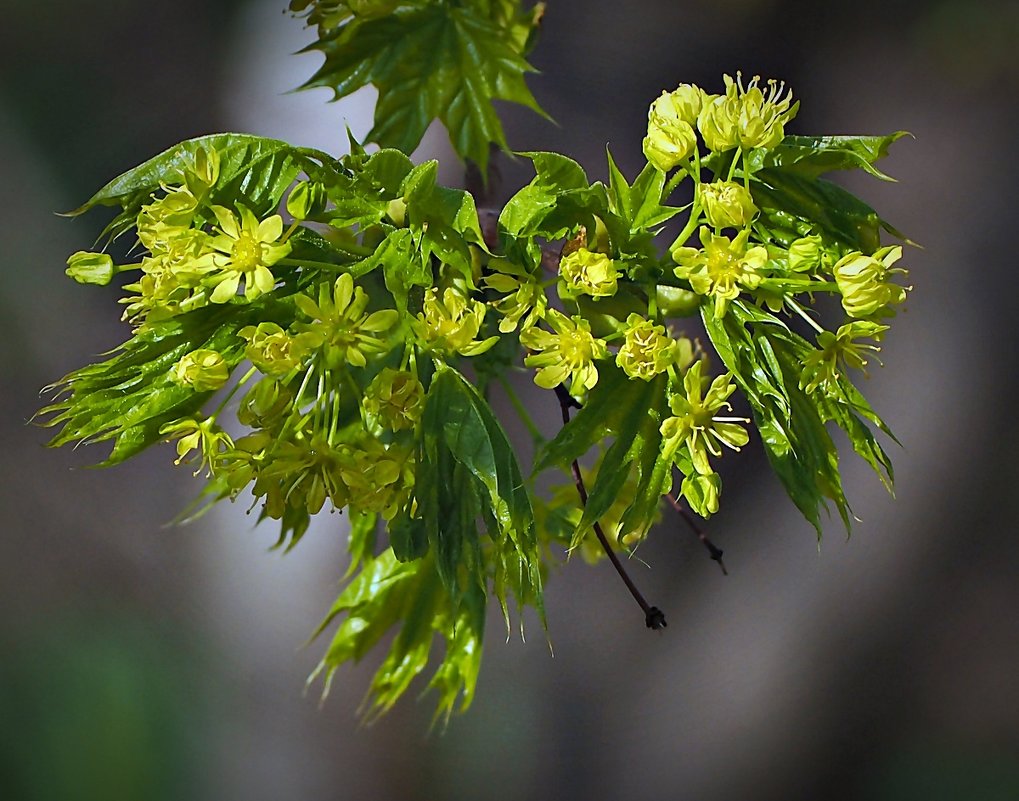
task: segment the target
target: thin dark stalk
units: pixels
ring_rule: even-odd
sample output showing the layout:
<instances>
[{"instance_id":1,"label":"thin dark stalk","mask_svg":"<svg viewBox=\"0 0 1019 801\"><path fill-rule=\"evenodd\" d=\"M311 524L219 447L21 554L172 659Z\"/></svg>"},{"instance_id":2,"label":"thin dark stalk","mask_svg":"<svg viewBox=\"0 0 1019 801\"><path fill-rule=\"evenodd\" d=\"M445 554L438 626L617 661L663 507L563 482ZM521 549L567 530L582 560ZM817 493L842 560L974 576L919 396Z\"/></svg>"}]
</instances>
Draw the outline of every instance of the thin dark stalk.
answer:
<instances>
[{"instance_id":1,"label":"thin dark stalk","mask_svg":"<svg viewBox=\"0 0 1019 801\"><path fill-rule=\"evenodd\" d=\"M672 494L665 496L676 512L680 515L706 548L712 560L716 561L719 565L723 575L728 575L723 559L723 551L714 544L699 525L691 512L684 508Z\"/></svg>"},{"instance_id":2,"label":"thin dark stalk","mask_svg":"<svg viewBox=\"0 0 1019 801\"><path fill-rule=\"evenodd\" d=\"M667 626L664 614L659 608L650 605L636 586L609 543L599 522L594 522L594 531L598 540L613 566L625 585L644 613L646 626L651 629L658 630ZM560 403L563 425L569 424L571 407L580 407L561 384L555 390ZM588 495L581 473L578 461L574 460L572 464L572 471L575 483L583 505L587 505Z\"/></svg>"}]
</instances>

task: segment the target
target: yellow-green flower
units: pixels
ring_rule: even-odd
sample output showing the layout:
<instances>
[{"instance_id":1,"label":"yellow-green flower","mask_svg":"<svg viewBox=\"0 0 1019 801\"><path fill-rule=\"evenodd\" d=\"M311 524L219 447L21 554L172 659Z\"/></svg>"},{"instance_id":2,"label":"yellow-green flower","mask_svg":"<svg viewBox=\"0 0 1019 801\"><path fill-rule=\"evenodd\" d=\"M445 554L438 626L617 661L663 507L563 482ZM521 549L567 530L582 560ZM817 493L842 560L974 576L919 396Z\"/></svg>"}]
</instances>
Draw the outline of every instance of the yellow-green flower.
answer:
<instances>
[{"instance_id":1,"label":"yellow-green flower","mask_svg":"<svg viewBox=\"0 0 1019 801\"><path fill-rule=\"evenodd\" d=\"M316 217L325 210L327 199L324 184L307 181L302 181L295 186L287 198L286 207L289 214L296 220L305 220Z\"/></svg>"},{"instance_id":2,"label":"yellow-green flower","mask_svg":"<svg viewBox=\"0 0 1019 801\"><path fill-rule=\"evenodd\" d=\"M167 238L150 240L151 255L143 258L141 264L142 274L136 282L123 286L126 291L139 293L122 300L127 306L124 315L125 319L155 322L207 304L207 294L201 284L204 277L215 268L209 235L195 229L163 229L162 234L173 233Z\"/></svg>"},{"instance_id":3,"label":"yellow-green flower","mask_svg":"<svg viewBox=\"0 0 1019 801\"><path fill-rule=\"evenodd\" d=\"M701 362L697 361L687 371L684 377L684 393L674 393L670 399L670 407L674 416L665 420L659 428L664 438L663 452L676 455L684 447L697 474L707 476L713 473L709 463L709 454L716 457L722 454L721 445L737 451L749 441L748 433L739 423L750 423L744 418L717 416L717 412L732 407L726 400L735 390L729 374L718 375L712 382L706 394L702 395Z\"/></svg>"},{"instance_id":4,"label":"yellow-green flower","mask_svg":"<svg viewBox=\"0 0 1019 801\"><path fill-rule=\"evenodd\" d=\"M186 187L174 187L164 186L165 195L142 207L136 220L136 224L139 240L148 250L155 250L165 246L166 242L190 229L197 209L200 202L198 197Z\"/></svg>"},{"instance_id":5,"label":"yellow-green flower","mask_svg":"<svg viewBox=\"0 0 1019 801\"><path fill-rule=\"evenodd\" d=\"M174 366L171 373L173 380L180 385L187 386L198 392L212 391L221 387L229 379L229 367L221 354L214 350L208 349L198 349L183 356Z\"/></svg>"},{"instance_id":6,"label":"yellow-green flower","mask_svg":"<svg viewBox=\"0 0 1019 801\"><path fill-rule=\"evenodd\" d=\"M822 238L818 235L812 235L799 238L791 243L788 249L788 259L789 269L794 272L813 272L820 268L826 255L822 245Z\"/></svg>"},{"instance_id":7,"label":"yellow-green flower","mask_svg":"<svg viewBox=\"0 0 1019 801\"><path fill-rule=\"evenodd\" d=\"M274 427L287 412L291 412L295 391L271 376L265 376L254 384L245 394L239 404L237 412L237 420L250 428L266 429Z\"/></svg>"},{"instance_id":8,"label":"yellow-green flower","mask_svg":"<svg viewBox=\"0 0 1019 801\"><path fill-rule=\"evenodd\" d=\"M624 343L620 348L616 357L616 363L629 377L649 381L655 376L667 370L669 366L675 362L676 352L676 343L668 336L663 325L657 325L637 314L632 314L627 317Z\"/></svg>"},{"instance_id":9,"label":"yellow-green flower","mask_svg":"<svg viewBox=\"0 0 1019 801\"><path fill-rule=\"evenodd\" d=\"M386 446L375 438L365 437L354 446L347 449L346 458L340 462L340 474L349 491L349 501L353 509L362 512L380 513L387 520L392 519L406 501L413 483L413 462L410 449L397 446Z\"/></svg>"},{"instance_id":10,"label":"yellow-green flower","mask_svg":"<svg viewBox=\"0 0 1019 801\"><path fill-rule=\"evenodd\" d=\"M266 375L285 375L301 364L307 351L296 338L287 333L281 326L272 322L264 322L254 326L246 326L238 332L239 336L249 341L244 353L253 365Z\"/></svg>"},{"instance_id":11,"label":"yellow-green flower","mask_svg":"<svg viewBox=\"0 0 1019 801\"><path fill-rule=\"evenodd\" d=\"M729 75L724 76L726 90L724 94L713 98L705 103L698 117L697 124L707 146L713 151L722 152L738 147L744 150L756 148L773 148L784 139L784 127L797 113L799 102L793 103L791 91L785 94L785 85L772 80L768 80L768 94L764 94L758 86L759 77L755 76L747 86L743 87L741 74L737 73L735 82Z\"/></svg>"},{"instance_id":12,"label":"yellow-green flower","mask_svg":"<svg viewBox=\"0 0 1019 801\"><path fill-rule=\"evenodd\" d=\"M879 249L870 257L858 252L848 253L833 266L834 277L842 296L842 305L849 316L859 318L894 315L894 311L890 307L905 301L907 288L890 282L891 275L898 273L905 274L905 270L890 266L901 258L902 246L891 246Z\"/></svg>"},{"instance_id":13,"label":"yellow-green flower","mask_svg":"<svg viewBox=\"0 0 1019 801\"><path fill-rule=\"evenodd\" d=\"M483 285L505 296L501 300L494 302L493 307L504 316L499 325L500 332L507 333L515 330L519 324L525 330L535 325L543 316L548 304L544 289L536 279L522 268L505 260L493 259L488 266L495 271L484 277L482 281Z\"/></svg>"},{"instance_id":14,"label":"yellow-green flower","mask_svg":"<svg viewBox=\"0 0 1019 801\"><path fill-rule=\"evenodd\" d=\"M366 413L387 429L394 431L414 428L422 414L424 399L424 388L416 375L408 371L396 370L387 367L382 370L366 388L362 404Z\"/></svg>"},{"instance_id":15,"label":"yellow-green flower","mask_svg":"<svg viewBox=\"0 0 1019 801\"><path fill-rule=\"evenodd\" d=\"M699 230L703 249L679 246L672 249L672 257L679 265L674 270L675 276L688 280L694 293L714 296L716 317L721 318L725 313L728 303L740 294L741 289L755 290L765 278L761 272L768 260L767 249L762 246L747 247L750 232L746 228L731 240L724 236L713 235L708 227L703 227Z\"/></svg>"},{"instance_id":16,"label":"yellow-green flower","mask_svg":"<svg viewBox=\"0 0 1019 801\"><path fill-rule=\"evenodd\" d=\"M68 266L66 274L80 284L89 284L103 286L108 285L112 280L115 270L112 258L109 254L78 251L70 256L67 261Z\"/></svg>"},{"instance_id":17,"label":"yellow-green flower","mask_svg":"<svg viewBox=\"0 0 1019 801\"><path fill-rule=\"evenodd\" d=\"M489 350L498 340L497 335L481 341L476 340L484 319L487 307L480 301L467 298L457 287L446 287L440 298L437 288L431 287L426 292L422 310L413 324L416 333L429 349L468 356L476 356Z\"/></svg>"},{"instance_id":18,"label":"yellow-green flower","mask_svg":"<svg viewBox=\"0 0 1019 801\"><path fill-rule=\"evenodd\" d=\"M523 346L537 352L525 357L525 366L538 368L534 381L540 387L552 389L570 378L570 391L576 394L583 389L589 390L597 384L598 372L594 361L609 355L604 341L591 335L590 322L580 317L569 318L554 309L549 309L544 320L554 329L552 333L536 327L520 333L520 341Z\"/></svg>"},{"instance_id":19,"label":"yellow-green flower","mask_svg":"<svg viewBox=\"0 0 1019 801\"><path fill-rule=\"evenodd\" d=\"M382 335L398 323L399 315L395 309L380 310L369 314L364 312L370 300L361 287L355 287L352 276L344 272L331 287L328 283L320 283L317 303L305 294L295 295L295 302L301 311L311 319L311 323L300 323L296 327L301 332L297 338L300 347L309 349L324 348L328 367L338 367L345 363L363 368L367 363L367 355L386 352L389 346Z\"/></svg>"},{"instance_id":20,"label":"yellow-green flower","mask_svg":"<svg viewBox=\"0 0 1019 801\"><path fill-rule=\"evenodd\" d=\"M580 247L561 258L559 269L561 282L559 292L562 297L574 298L581 294L597 298L610 296L616 294L619 272L611 258L603 253L591 251L584 247Z\"/></svg>"},{"instance_id":21,"label":"yellow-green flower","mask_svg":"<svg viewBox=\"0 0 1019 801\"><path fill-rule=\"evenodd\" d=\"M225 453L234 448L234 443L228 434L216 425L214 417L202 418L185 418L166 425L160 429L160 433L170 439L177 439L176 449L178 456L174 463L178 465L185 461L190 461L188 457L191 451L197 451L202 457L194 476L205 470L208 476L212 476Z\"/></svg>"},{"instance_id":22,"label":"yellow-green flower","mask_svg":"<svg viewBox=\"0 0 1019 801\"><path fill-rule=\"evenodd\" d=\"M817 338L819 349L813 351L805 357L799 384L808 394L818 388L827 395L835 395L838 391L838 381L844 368L864 369L868 362L867 351L878 353L881 349L876 345L859 343L854 340L866 338L880 339L881 335L888 330L888 326L866 321L854 321L840 327L835 334L824 330Z\"/></svg>"},{"instance_id":23,"label":"yellow-green flower","mask_svg":"<svg viewBox=\"0 0 1019 801\"><path fill-rule=\"evenodd\" d=\"M249 301L273 290L276 281L269 268L287 255L291 249L290 242L280 242L283 232L283 223L280 215L273 215L260 222L246 206L238 204L239 218L222 206L211 206L218 221L220 233L211 240L211 246L217 253L213 260L219 272L211 278L215 287L209 299L214 303L224 303L236 296L241 279L244 278L244 295Z\"/></svg>"},{"instance_id":24,"label":"yellow-green flower","mask_svg":"<svg viewBox=\"0 0 1019 801\"><path fill-rule=\"evenodd\" d=\"M649 110L648 131L643 143L643 150L648 161L662 171L667 172L687 159L692 154L696 144L696 134L693 127L704 95L696 86L684 84L672 93L665 92L653 102Z\"/></svg>"},{"instance_id":25,"label":"yellow-green flower","mask_svg":"<svg viewBox=\"0 0 1019 801\"><path fill-rule=\"evenodd\" d=\"M749 191L742 184L732 181L718 181L704 184L699 185L700 199L708 221L715 228L734 228L741 229L749 226L759 211L754 203Z\"/></svg>"},{"instance_id":26,"label":"yellow-green flower","mask_svg":"<svg viewBox=\"0 0 1019 801\"><path fill-rule=\"evenodd\" d=\"M308 437L302 436L276 444L260 467L253 491L256 497L266 496L266 513L271 517L282 516L286 506L296 509L302 507L311 515L318 514L328 498L336 509L341 509L349 503L350 493L340 471L350 459L348 446L333 446L318 432Z\"/></svg>"}]
</instances>

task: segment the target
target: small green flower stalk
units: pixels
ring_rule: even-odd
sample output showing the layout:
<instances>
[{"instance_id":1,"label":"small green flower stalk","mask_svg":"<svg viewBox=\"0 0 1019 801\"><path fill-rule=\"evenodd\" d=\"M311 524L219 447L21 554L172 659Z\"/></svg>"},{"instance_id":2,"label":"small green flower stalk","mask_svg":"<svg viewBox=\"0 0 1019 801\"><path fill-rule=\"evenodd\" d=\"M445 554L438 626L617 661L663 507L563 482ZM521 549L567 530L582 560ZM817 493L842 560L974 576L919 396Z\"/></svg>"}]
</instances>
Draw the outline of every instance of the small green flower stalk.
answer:
<instances>
[{"instance_id":1,"label":"small green flower stalk","mask_svg":"<svg viewBox=\"0 0 1019 801\"><path fill-rule=\"evenodd\" d=\"M891 332L888 320L906 299L900 246L881 243L882 230L893 230L866 204L821 177L831 170L872 167L901 134L881 137L817 137L786 133L799 106L780 84L736 76L716 95L688 83L665 92L650 104L643 168L630 182L609 155L609 183L591 182L579 163L556 153L529 153L536 176L500 209L479 211L471 193L438 185L436 162L412 163L416 126L435 117L459 131L456 150L482 168L492 145L504 146L497 123L465 124L455 103L436 110L381 79L380 101L415 103L397 142L387 120L376 120L373 154L354 141L343 158L250 135L220 134L183 142L112 181L75 213L106 204L117 212L94 251L69 257L66 274L83 285L121 284L123 317L132 330L120 349L58 381L43 424L57 428L51 444L111 442L105 465L119 464L161 440L206 483L192 517L218 501L237 501L279 526L281 549L297 547L315 514L340 514L350 555L346 584L321 627L337 626L318 672L327 688L341 666L378 646L388 650L370 685L367 715L382 714L425 672L442 716L471 703L480 667L487 603L535 608L550 634L541 590L568 554L611 561L617 571L660 521L707 519L721 509L723 463L744 448L762 448L789 496L820 535L823 509L851 522L830 428L840 427L857 453L891 486L891 464L878 439L891 434L853 382ZM331 85L336 52L372 51L383 73L409 43L441 62L426 78L482 91L448 46L424 40L427 31L444 30L489 63L492 97L533 104L522 78L536 18L501 4L328 3L304 0L291 5L328 39L327 61L311 85ZM541 430L514 388L519 373L564 421L558 432ZM512 409L532 438L534 462L523 466L494 409ZM649 628L663 628L666 617L626 578ZM118 265L103 244L116 237L133 238L132 263ZM814 310L817 297L836 298L847 318L828 322ZM689 180L690 207L670 206L673 193ZM546 493L545 471L559 471L558 489ZM722 554L701 532L713 559ZM384 39L393 52L371 50Z\"/></svg>"}]
</instances>

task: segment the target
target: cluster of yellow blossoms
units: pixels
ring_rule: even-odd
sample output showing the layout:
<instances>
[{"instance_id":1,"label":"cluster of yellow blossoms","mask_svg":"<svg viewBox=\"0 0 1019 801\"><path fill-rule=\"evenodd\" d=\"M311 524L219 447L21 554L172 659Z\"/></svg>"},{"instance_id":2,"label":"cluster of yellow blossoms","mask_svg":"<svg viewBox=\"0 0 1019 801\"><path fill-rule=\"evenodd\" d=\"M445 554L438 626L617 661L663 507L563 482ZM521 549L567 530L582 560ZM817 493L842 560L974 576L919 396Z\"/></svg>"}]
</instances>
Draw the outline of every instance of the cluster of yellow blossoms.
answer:
<instances>
[{"instance_id":1,"label":"cluster of yellow blossoms","mask_svg":"<svg viewBox=\"0 0 1019 801\"><path fill-rule=\"evenodd\" d=\"M253 317L236 331L237 342L220 351L207 345L180 355L170 369L172 383L198 393L213 393L228 385L232 369L245 359L252 367L227 396L244 387L237 418L253 432L234 440L216 425L216 415L184 417L163 425L163 434L177 441L178 460L197 453L201 469L223 477L228 495L250 486L270 518L316 514L326 503L391 517L410 501L414 484L415 432L424 409L429 371L419 372L418 359L433 363L484 356L507 334L516 336L538 387L563 388L582 403L599 382L600 373L613 363L629 380L649 383L662 377L672 414L660 422L663 447L684 475L683 493L705 515L718 509L719 480L708 459L747 443L746 418L723 416L734 388L730 374L709 378L699 344L670 330L667 318L703 310L720 321L739 300L806 315L793 296L816 291L837 292L850 321L833 333L818 329L818 349L802 360L801 390L835 394L842 371L866 366L866 353L879 350L859 340L878 339L887 328L878 321L905 299L906 289L893 282L901 248L883 248L869 255L836 249L820 235L806 231L793 240L778 244L759 228L761 212L752 189L750 155L777 147L798 107L782 86L726 77L724 94L714 96L686 83L652 103L643 148L649 164L677 182L688 175L695 185L688 223L673 243L661 274L645 280L603 232L589 239L579 222L572 230L553 277L487 252L472 276L440 264L433 285L423 287L412 312L399 312L389 290L327 263L302 272L302 258L292 258L292 236L301 223L327 209L324 187L309 180L298 184L285 204L294 222L288 229L276 212L260 217L241 200L231 209L213 202L221 165L218 152L199 148L174 183L166 183L136 214L137 237L144 254L140 263L118 267L107 254L79 252L68 260L68 274L83 283L108 284L116 273L136 269L123 315L141 328L211 305L250 306L265 298L283 305L269 318ZM401 199L387 202L387 220L396 228L407 227L407 203ZM700 179L709 157L713 180Z\"/></svg>"}]
</instances>

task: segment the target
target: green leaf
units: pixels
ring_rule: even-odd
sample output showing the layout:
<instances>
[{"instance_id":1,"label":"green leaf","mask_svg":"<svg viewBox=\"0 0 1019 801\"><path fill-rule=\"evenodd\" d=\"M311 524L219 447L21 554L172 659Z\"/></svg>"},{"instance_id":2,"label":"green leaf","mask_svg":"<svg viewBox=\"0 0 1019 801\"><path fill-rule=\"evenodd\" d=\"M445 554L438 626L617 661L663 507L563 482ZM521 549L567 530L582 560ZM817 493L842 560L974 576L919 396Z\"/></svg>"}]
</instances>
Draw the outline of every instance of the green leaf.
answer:
<instances>
[{"instance_id":1,"label":"green leaf","mask_svg":"<svg viewBox=\"0 0 1019 801\"><path fill-rule=\"evenodd\" d=\"M839 242L848 250L857 250L867 254L873 253L880 245L881 228L900 238L901 234L881 218L871 207L841 187L822 179L808 178L779 169L763 169L754 174L751 189L754 200L761 208L778 210L810 222L812 227Z\"/></svg>"},{"instance_id":2,"label":"green leaf","mask_svg":"<svg viewBox=\"0 0 1019 801\"><path fill-rule=\"evenodd\" d=\"M293 316L292 306L270 295L265 295L252 303L206 307L150 326L122 345L111 359L73 371L54 385L54 389L67 395L39 411L39 415L54 415L41 425L62 427L48 445L56 447L72 442L100 442L113 439L114 446L109 456L100 466L110 466L121 462L159 440L159 429L168 422L194 414L212 396L212 392L197 392L173 382L170 368L187 353L201 348L215 350L222 355L231 369L243 358L244 340L236 333L245 325L265 321L289 323Z\"/></svg>"},{"instance_id":3,"label":"green leaf","mask_svg":"<svg viewBox=\"0 0 1019 801\"><path fill-rule=\"evenodd\" d=\"M851 523L851 512L842 487L836 447L824 424L832 421L845 431L854 449L872 468L889 490L893 477L890 460L865 423L865 419L887 433L887 428L845 376L839 384L843 400L830 398L819 391L808 394L799 388L799 376L804 359L814 348L769 313L737 301L721 322L708 309L703 312L705 327L722 360L749 401L770 462L793 502L821 534L819 509L832 500L848 531Z\"/></svg>"},{"instance_id":4,"label":"green leaf","mask_svg":"<svg viewBox=\"0 0 1019 801\"><path fill-rule=\"evenodd\" d=\"M448 715L462 696L461 710L466 709L472 700L480 666L484 628L484 592L476 587L469 589L461 603L455 605L444 589L431 556L406 563L399 561L390 548L374 558L366 558L359 572L347 585L315 633L320 633L340 616L342 620L323 659L309 681L322 674L326 677L324 693L328 693L336 671L343 663L360 661L393 627L400 626L385 658L372 679L364 710L371 719L391 708L428 665L436 633L444 639L445 649L428 686L439 693L437 713Z\"/></svg>"},{"instance_id":5,"label":"green leaf","mask_svg":"<svg viewBox=\"0 0 1019 801\"><path fill-rule=\"evenodd\" d=\"M458 371L451 369L442 369L434 376L426 404L425 418L440 426L445 444L456 461L464 466L488 491L487 506L495 516L501 532L515 542L525 559L536 559L532 507L513 449L487 403Z\"/></svg>"},{"instance_id":6,"label":"green leaf","mask_svg":"<svg viewBox=\"0 0 1019 801\"><path fill-rule=\"evenodd\" d=\"M904 130L884 136L788 136L775 148L764 151L754 151L761 163L751 165L752 170L762 167L778 168L797 173L808 178L816 178L822 174L837 170L862 169L874 177L887 181L895 180L873 166L875 162L886 156L891 145L909 133Z\"/></svg>"},{"instance_id":7,"label":"green leaf","mask_svg":"<svg viewBox=\"0 0 1019 801\"><path fill-rule=\"evenodd\" d=\"M414 168L413 163L408 156L399 150L389 148L385 148L373 154L369 157L361 170L357 173L357 177L380 190L387 199L392 199L400 196L403 183L407 176Z\"/></svg>"},{"instance_id":8,"label":"green leaf","mask_svg":"<svg viewBox=\"0 0 1019 801\"><path fill-rule=\"evenodd\" d=\"M516 102L543 114L525 82L524 75L534 70L522 56L522 43L506 25L478 15L474 9L447 2L398 8L393 14L376 19L359 18L326 34L306 49L322 51L326 60L304 87L330 87L339 99L370 83L378 89L375 123L367 139L409 154L416 148L431 121L438 118L445 125L457 154L476 163L484 176L491 142L506 150L505 134L491 102L495 99Z\"/></svg>"},{"instance_id":9,"label":"green leaf","mask_svg":"<svg viewBox=\"0 0 1019 801\"><path fill-rule=\"evenodd\" d=\"M590 487L588 501L580 524L573 533L571 547L576 547L597 521L607 513L632 472L636 470L637 486L634 498L623 513L621 534L636 533L642 537L654 522L660 498L670 487L672 459L663 456L660 426L667 408L666 377L662 375L649 382L630 378L614 364L599 365L599 382L589 393L587 402L536 456L534 474L556 465L568 473L571 464L599 445L610 435L616 438L601 460L594 484Z\"/></svg>"},{"instance_id":10,"label":"green leaf","mask_svg":"<svg viewBox=\"0 0 1019 801\"><path fill-rule=\"evenodd\" d=\"M799 361L790 349L780 347L793 336L784 324L766 313L736 301L722 320L718 320L709 308L702 308L702 316L708 335L733 378L748 399L770 463L794 503L821 536L820 509L827 499L833 500L848 530L850 526L850 511L843 492L838 467L838 455L816 404L798 388Z\"/></svg>"},{"instance_id":11,"label":"green leaf","mask_svg":"<svg viewBox=\"0 0 1019 801\"><path fill-rule=\"evenodd\" d=\"M383 270L386 286L393 297L398 311L403 315L407 314L408 294L412 286L430 286L433 280L430 260L424 259L420 251L418 242L414 241L413 233L408 229L395 229L383 240L369 260L372 264L371 268L381 266Z\"/></svg>"},{"instance_id":12,"label":"green leaf","mask_svg":"<svg viewBox=\"0 0 1019 801\"><path fill-rule=\"evenodd\" d=\"M423 517L411 517L409 509L404 509L389 522L388 529L389 540L396 558L401 561L411 561L422 557L428 552L428 533ZM425 494L425 488L436 483L437 477L431 463L426 462L417 464L415 479L418 490Z\"/></svg>"},{"instance_id":13,"label":"green leaf","mask_svg":"<svg viewBox=\"0 0 1019 801\"><path fill-rule=\"evenodd\" d=\"M611 429L615 440L601 460L596 479L591 487L581 520L573 536L571 548L577 547L596 522L603 518L615 502L630 473L630 463L643 459L654 459L660 451L661 439L657 427L648 425L650 411L665 394L665 377L661 376L649 382L638 379L628 379L624 399L621 394L617 402L625 406L626 412L615 420Z\"/></svg>"},{"instance_id":14,"label":"green leaf","mask_svg":"<svg viewBox=\"0 0 1019 801\"><path fill-rule=\"evenodd\" d=\"M612 432L618 430L623 420L627 417L629 408L643 393L642 382L631 381L622 370L611 363L599 364L599 381L590 391L584 405L558 433L554 439L547 443L536 455L533 476L553 466L568 469L572 462L585 454Z\"/></svg>"},{"instance_id":15,"label":"green leaf","mask_svg":"<svg viewBox=\"0 0 1019 801\"><path fill-rule=\"evenodd\" d=\"M541 612L541 588L540 561L531 502L510 443L484 398L456 371L445 366L437 371L428 390L421 426L422 431L418 462L426 467L419 471L415 493L431 546L443 550L437 564L449 592L455 599L465 587L457 564L462 553L472 582L484 584L483 565L477 550L477 517L491 521L489 531L502 565L520 577L514 588L519 603L532 603Z\"/></svg>"},{"instance_id":16,"label":"green leaf","mask_svg":"<svg viewBox=\"0 0 1019 801\"><path fill-rule=\"evenodd\" d=\"M406 215L408 224L415 237L423 260L428 263L432 255L460 272L468 281L472 281L472 264L470 245L485 247L473 196L464 191L443 187L437 184L437 161L429 161L414 168L405 178L401 190L406 202Z\"/></svg>"},{"instance_id":17,"label":"green leaf","mask_svg":"<svg viewBox=\"0 0 1019 801\"><path fill-rule=\"evenodd\" d=\"M371 513L356 513L350 512L350 528L348 550L351 560L346 573L346 577L350 576L362 562L370 560L373 556L376 540L378 515Z\"/></svg>"},{"instance_id":18,"label":"green leaf","mask_svg":"<svg viewBox=\"0 0 1019 801\"><path fill-rule=\"evenodd\" d=\"M661 204L665 183L665 174L649 162L630 186L616 165L607 148L611 191L613 200L612 209L622 220L632 235L659 226L680 212L679 208L665 206Z\"/></svg>"},{"instance_id":19,"label":"green leaf","mask_svg":"<svg viewBox=\"0 0 1019 801\"><path fill-rule=\"evenodd\" d=\"M107 228L107 233L114 238L131 226L141 208L162 185L180 182L185 168L193 163L195 154L200 148L216 150L220 156L219 177L208 198L208 202L231 206L239 199L261 216L275 209L284 192L302 169L313 171L316 163L332 162L331 157L313 150L297 148L282 141L244 134L226 133L193 138L174 146L112 180L84 204L68 214L77 216L99 205L120 206L123 210Z\"/></svg>"},{"instance_id":20,"label":"green leaf","mask_svg":"<svg viewBox=\"0 0 1019 801\"><path fill-rule=\"evenodd\" d=\"M670 491L672 483L673 456L664 450L660 427L670 413L664 375L654 380L661 386L650 388L649 406L640 417L640 426L634 439L631 460L632 469L636 475L637 485L634 497L621 518L620 540L630 533L642 539L657 519L661 497Z\"/></svg>"}]
</instances>

